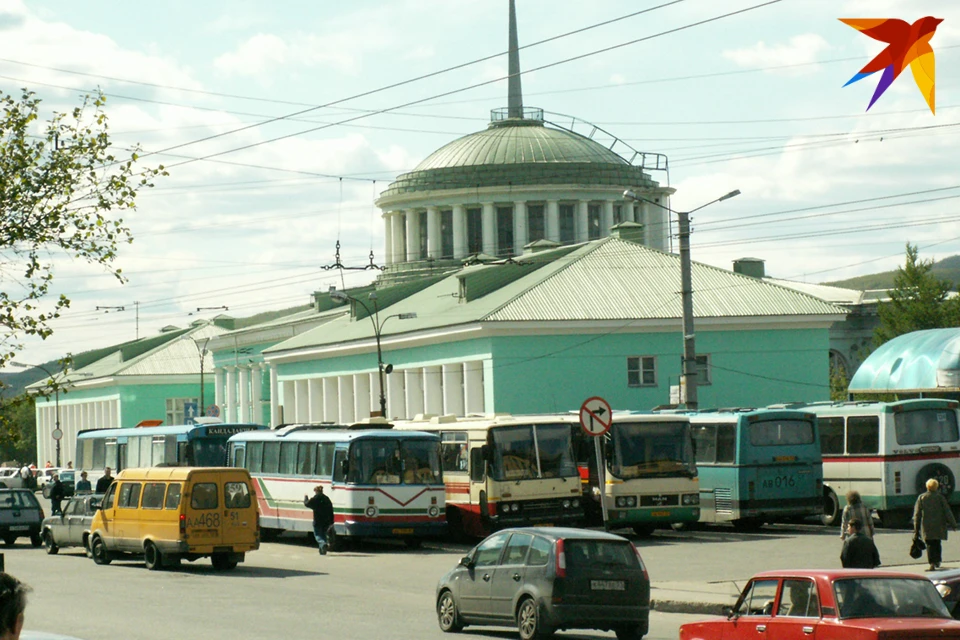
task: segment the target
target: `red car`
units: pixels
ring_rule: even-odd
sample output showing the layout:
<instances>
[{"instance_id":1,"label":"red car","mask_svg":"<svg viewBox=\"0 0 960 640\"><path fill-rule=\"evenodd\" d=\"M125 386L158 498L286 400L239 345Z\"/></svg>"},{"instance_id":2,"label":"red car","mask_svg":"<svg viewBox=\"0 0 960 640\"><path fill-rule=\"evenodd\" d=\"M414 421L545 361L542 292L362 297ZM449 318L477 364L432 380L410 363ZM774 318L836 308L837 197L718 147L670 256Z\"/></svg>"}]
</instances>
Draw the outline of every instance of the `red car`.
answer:
<instances>
[{"instance_id":1,"label":"red car","mask_svg":"<svg viewBox=\"0 0 960 640\"><path fill-rule=\"evenodd\" d=\"M960 621L953 620L932 582L923 576L885 571L849 570L816 570L764 572L752 577L726 620L714 620L681 625L680 640L755 640L759 638L832 640L960 638Z\"/></svg>"}]
</instances>

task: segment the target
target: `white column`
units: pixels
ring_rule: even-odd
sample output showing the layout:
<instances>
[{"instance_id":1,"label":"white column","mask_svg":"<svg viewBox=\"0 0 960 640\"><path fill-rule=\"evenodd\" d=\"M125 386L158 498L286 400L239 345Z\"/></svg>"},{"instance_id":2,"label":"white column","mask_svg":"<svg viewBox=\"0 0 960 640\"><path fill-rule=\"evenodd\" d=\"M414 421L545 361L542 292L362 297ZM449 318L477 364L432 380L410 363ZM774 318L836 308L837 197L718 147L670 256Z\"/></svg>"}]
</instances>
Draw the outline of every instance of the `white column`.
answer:
<instances>
[{"instance_id":1,"label":"white column","mask_svg":"<svg viewBox=\"0 0 960 640\"><path fill-rule=\"evenodd\" d=\"M392 212L384 212L382 216L384 231L384 260L385 264L393 264L394 260L393 249L393 235Z\"/></svg>"},{"instance_id":2,"label":"white column","mask_svg":"<svg viewBox=\"0 0 960 640\"><path fill-rule=\"evenodd\" d=\"M589 201L585 200L579 200L577 206L575 220L575 242L579 243L589 240Z\"/></svg>"},{"instance_id":3,"label":"white column","mask_svg":"<svg viewBox=\"0 0 960 640\"><path fill-rule=\"evenodd\" d=\"M323 379L323 420L329 422L335 422L339 420L339 416L338 395L339 391L336 377L327 377Z\"/></svg>"},{"instance_id":4,"label":"white column","mask_svg":"<svg viewBox=\"0 0 960 640\"><path fill-rule=\"evenodd\" d=\"M237 374L235 366L226 366L226 422L232 423L237 421Z\"/></svg>"},{"instance_id":5,"label":"white column","mask_svg":"<svg viewBox=\"0 0 960 640\"><path fill-rule=\"evenodd\" d=\"M353 375L354 405L354 410L355 420L358 421L371 417L371 412L372 406L370 403L370 377L368 373ZM379 404L376 409L379 410Z\"/></svg>"},{"instance_id":6,"label":"white column","mask_svg":"<svg viewBox=\"0 0 960 640\"><path fill-rule=\"evenodd\" d=\"M214 402L221 410L221 415L223 414L224 404L224 372L222 368L216 368L214 372L215 382L215 393Z\"/></svg>"},{"instance_id":7,"label":"white column","mask_svg":"<svg viewBox=\"0 0 960 640\"><path fill-rule=\"evenodd\" d=\"M483 371L483 360L464 362L464 381L465 413L484 413L485 409Z\"/></svg>"},{"instance_id":8,"label":"white column","mask_svg":"<svg viewBox=\"0 0 960 640\"><path fill-rule=\"evenodd\" d=\"M295 415L293 421L300 423L309 422L309 399L308 380L297 380L295 384Z\"/></svg>"},{"instance_id":9,"label":"white column","mask_svg":"<svg viewBox=\"0 0 960 640\"><path fill-rule=\"evenodd\" d=\"M403 231L404 221L403 212L393 211L390 216L392 232L391 236L393 245L392 253L393 263L398 263L406 261L404 237Z\"/></svg>"},{"instance_id":10,"label":"white column","mask_svg":"<svg viewBox=\"0 0 960 640\"><path fill-rule=\"evenodd\" d=\"M280 424L280 415L281 399L279 387L279 383L277 370L275 366L270 366L269 372L270 380L270 426L273 428Z\"/></svg>"},{"instance_id":11,"label":"white column","mask_svg":"<svg viewBox=\"0 0 960 640\"><path fill-rule=\"evenodd\" d=\"M649 237L654 238L659 238L659 248L664 251L669 250L670 236L670 224L671 220L670 207L670 196L664 193L660 198L659 203L665 208L652 207L660 210L661 215L659 217L661 224L653 229Z\"/></svg>"},{"instance_id":12,"label":"white column","mask_svg":"<svg viewBox=\"0 0 960 640\"><path fill-rule=\"evenodd\" d=\"M371 407L371 411L380 411L380 395L379 378L376 372L367 374L368 378L367 386L369 390L369 406ZM385 374L384 379L384 388L383 390L385 398L387 393L387 377Z\"/></svg>"},{"instance_id":13,"label":"white column","mask_svg":"<svg viewBox=\"0 0 960 640\"><path fill-rule=\"evenodd\" d=\"M419 414L424 413L424 402L422 369L417 368L403 370L405 385L405 392L406 408L408 417L412 418ZM390 375L396 375L396 371L394 373Z\"/></svg>"},{"instance_id":14,"label":"white column","mask_svg":"<svg viewBox=\"0 0 960 640\"><path fill-rule=\"evenodd\" d=\"M263 409L262 405L263 395L262 391L263 383L263 371L264 365L261 363L254 366L252 370L251 391L251 419L254 423L263 424Z\"/></svg>"},{"instance_id":15,"label":"white column","mask_svg":"<svg viewBox=\"0 0 960 640\"><path fill-rule=\"evenodd\" d=\"M413 417L408 415L406 410L405 387L405 375L404 371L398 370L394 370L392 374L385 375L385 382L387 386L387 419Z\"/></svg>"},{"instance_id":16,"label":"white column","mask_svg":"<svg viewBox=\"0 0 960 640\"><path fill-rule=\"evenodd\" d=\"M239 393L238 422L248 422L250 414L249 394L250 378L250 372L248 367L244 366L239 369Z\"/></svg>"},{"instance_id":17,"label":"white column","mask_svg":"<svg viewBox=\"0 0 960 640\"><path fill-rule=\"evenodd\" d=\"M455 364L446 364L442 365L443 386L444 414L451 414L459 416L464 415L464 404L463 363L457 363Z\"/></svg>"},{"instance_id":18,"label":"white column","mask_svg":"<svg viewBox=\"0 0 960 640\"><path fill-rule=\"evenodd\" d=\"M452 213L453 235L454 258L461 259L467 256L468 252L466 208L461 203L453 206Z\"/></svg>"},{"instance_id":19,"label":"white column","mask_svg":"<svg viewBox=\"0 0 960 640\"><path fill-rule=\"evenodd\" d=\"M349 424L355 422L355 411L353 377L352 375L338 377L339 395L340 422L343 424Z\"/></svg>"},{"instance_id":20,"label":"white column","mask_svg":"<svg viewBox=\"0 0 960 640\"><path fill-rule=\"evenodd\" d=\"M559 214L559 202L556 200L547 200L546 205L545 239L550 241L559 243L560 239Z\"/></svg>"},{"instance_id":21,"label":"white column","mask_svg":"<svg viewBox=\"0 0 960 640\"><path fill-rule=\"evenodd\" d=\"M308 393L309 399L308 403L309 409L308 421L312 423L321 422L324 420L323 407L323 382L321 378L313 378L308 381Z\"/></svg>"},{"instance_id":22,"label":"white column","mask_svg":"<svg viewBox=\"0 0 960 640\"><path fill-rule=\"evenodd\" d=\"M496 230L496 208L492 202L482 203L482 252L487 255L496 256L496 241L497 237Z\"/></svg>"},{"instance_id":23,"label":"white column","mask_svg":"<svg viewBox=\"0 0 960 640\"><path fill-rule=\"evenodd\" d=\"M282 398L280 403L281 409L278 414L278 424L288 424L294 422L296 418L296 402L295 381L286 380L281 383L282 391Z\"/></svg>"},{"instance_id":24,"label":"white column","mask_svg":"<svg viewBox=\"0 0 960 640\"><path fill-rule=\"evenodd\" d=\"M528 242L528 231L529 227L527 207L525 201L518 201L514 203L514 255L521 255L523 252L523 248Z\"/></svg>"},{"instance_id":25,"label":"white column","mask_svg":"<svg viewBox=\"0 0 960 640\"><path fill-rule=\"evenodd\" d=\"M438 365L432 366L424 367L423 372L425 403L425 413L437 415L442 414L444 405L442 367Z\"/></svg>"},{"instance_id":26,"label":"white column","mask_svg":"<svg viewBox=\"0 0 960 640\"><path fill-rule=\"evenodd\" d=\"M420 241L419 212L414 210L405 210L406 228L406 261L416 261L422 259L420 255Z\"/></svg>"},{"instance_id":27,"label":"white column","mask_svg":"<svg viewBox=\"0 0 960 640\"><path fill-rule=\"evenodd\" d=\"M610 235L610 230L614 223L614 200L604 200L602 207L600 237L606 237Z\"/></svg>"},{"instance_id":28,"label":"white column","mask_svg":"<svg viewBox=\"0 0 960 640\"><path fill-rule=\"evenodd\" d=\"M624 201L622 204L622 220L626 222L641 222L634 218L634 202L630 201Z\"/></svg>"},{"instance_id":29,"label":"white column","mask_svg":"<svg viewBox=\"0 0 960 640\"><path fill-rule=\"evenodd\" d=\"M427 207L426 213L427 217L427 258L431 258L435 260L441 258L442 246L441 223L440 211L436 206Z\"/></svg>"}]
</instances>

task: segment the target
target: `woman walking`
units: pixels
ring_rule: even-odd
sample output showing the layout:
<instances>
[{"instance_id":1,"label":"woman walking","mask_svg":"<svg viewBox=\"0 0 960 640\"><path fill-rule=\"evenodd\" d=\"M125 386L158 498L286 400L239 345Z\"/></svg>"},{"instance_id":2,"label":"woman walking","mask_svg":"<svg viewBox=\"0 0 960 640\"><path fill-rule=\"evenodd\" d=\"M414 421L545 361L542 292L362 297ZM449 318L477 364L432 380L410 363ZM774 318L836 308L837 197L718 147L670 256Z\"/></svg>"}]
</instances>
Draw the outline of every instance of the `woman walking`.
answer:
<instances>
[{"instance_id":1,"label":"woman walking","mask_svg":"<svg viewBox=\"0 0 960 640\"><path fill-rule=\"evenodd\" d=\"M845 539L850 535L848 532L848 525L852 519L857 519L861 524L859 529L861 533L872 539L874 536L874 528L871 510L864 505L858 491L851 490L846 493L846 498L847 504L844 508L842 515L841 530L841 539Z\"/></svg>"},{"instance_id":2,"label":"woman walking","mask_svg":"<svg viewBox=\"0 0 960 640\"><path fill-rule=\"evenodd\" d=\"M916 503L914 513L914 538L920 536L922 531L923 540L926 544L929 566L928 571L933 571L940 568L942 557L942 550L941 541L948 538L948 527L955 530L957 526L956 520L949 504L945 497L938 492L939 482L932 478L926 481L926 492L919 497Z\"/></svg>"}]
</instances>

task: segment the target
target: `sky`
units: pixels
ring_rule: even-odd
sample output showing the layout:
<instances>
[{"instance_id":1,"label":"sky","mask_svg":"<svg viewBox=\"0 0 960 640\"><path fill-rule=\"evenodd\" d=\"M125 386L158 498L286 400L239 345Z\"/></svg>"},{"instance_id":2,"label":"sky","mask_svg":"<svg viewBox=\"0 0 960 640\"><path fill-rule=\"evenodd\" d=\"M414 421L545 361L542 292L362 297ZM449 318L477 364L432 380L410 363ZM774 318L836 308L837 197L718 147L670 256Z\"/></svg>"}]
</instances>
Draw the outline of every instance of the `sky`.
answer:
<instances>
[{"instance_id":1,"label":"sky","mask_svg":"<svg viewBox=\"0 0 960 640\"><path fill-rule=\"evenodd\" d=\"M334 262L337 241L343 265L359 266L383 260L383 222L373 200L392 180L450 141L487 127L490 110L506 106L508 0L221 1L148 3L3 0L0 4L0 91L17 95L24 86L43 98L44 116L76 106L84 93L102 90L116 152L142 147L140 167L165 165L170 174L139 195L137 209L122 216L136 239L121 248L116 262L128 279L121 284L101 267L54 253L54 294L66 294L73 303L46 340L28 339L17 360L33 364L142 337L222 313L237 317L308 304L314 291L368 283L376 272L323 270ZM742 256L764 259L770 276L819 283L897 268L903 261L906 242L919 246L921 258L937 260L960 253L958 146L960 127L960 4L946 0L609 0L586 4L569 0L516 0L524 105L545 109L547 119L588 135L595 125L639 151L666 154L670 170L652 172L653 178L676 189L671 206L688 211L738 188L741 196L697 211L692 217L692 259L725 269ZM908 69L867 112L879 74L846 87L842 86L885 46L840 22L837 18L896 18L911 22L928 15L944 19L931 41L936 57L936 116L930 112Z\"/></svg>"}]
</instances>

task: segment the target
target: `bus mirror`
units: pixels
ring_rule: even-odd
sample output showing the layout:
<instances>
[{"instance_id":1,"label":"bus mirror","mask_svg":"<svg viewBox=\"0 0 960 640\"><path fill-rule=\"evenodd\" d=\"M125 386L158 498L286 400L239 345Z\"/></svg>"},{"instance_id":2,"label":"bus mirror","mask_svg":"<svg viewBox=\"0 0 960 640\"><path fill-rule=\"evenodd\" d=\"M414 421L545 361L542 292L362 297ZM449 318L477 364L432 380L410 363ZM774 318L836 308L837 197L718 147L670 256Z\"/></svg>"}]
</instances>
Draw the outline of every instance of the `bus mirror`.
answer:
<instances>
[{"instance_id":1,"label":"bus mirror","mask_svg":"<svg viewBox=\"0 0 960 640\"><path fill-rule=\"evenodd\" d=\"M349 467L348 460L340 460L340 472L344 478L348 475Z\"/></svg>"},{"instance_id":2,"label":"bus mirror","mask_svg":"<svg viewBox=\"0 0 960 640\"><path fill-rule=\"evenodd\" d=\"M481 446L481 456L484 461L491 461L491 450L489 445L485 444Z\"/></svg>"}]
</instances>

